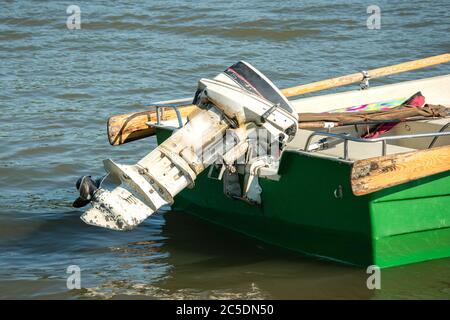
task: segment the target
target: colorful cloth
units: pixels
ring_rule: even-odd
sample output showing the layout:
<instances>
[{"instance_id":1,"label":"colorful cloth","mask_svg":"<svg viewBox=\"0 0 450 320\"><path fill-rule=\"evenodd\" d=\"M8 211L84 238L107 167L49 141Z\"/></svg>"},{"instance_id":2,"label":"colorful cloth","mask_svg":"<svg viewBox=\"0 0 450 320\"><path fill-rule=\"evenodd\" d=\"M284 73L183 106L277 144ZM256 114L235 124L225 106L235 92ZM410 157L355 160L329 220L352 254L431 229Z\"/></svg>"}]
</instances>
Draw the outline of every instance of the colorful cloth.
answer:
<instances>
[{"instance_id":1,"label":"colorful cloth","mask_svg":"<svg viewBox=\"0 0 450 320\"><path fill-rule=\"evenodd\" d=\"M362 138L368 139L373 138L377 138L381 136L383 134L389 131L399 123L400 122L393 122L389 123L386 123L380 124L377 126L372 130L366 134L362 135ZM411 107L415 107L420 108L425 104L425 97L420 93L422 92L418 92L412 96L406 101L403 102L403 105Z\"/></svg>"},{"instance_id":2,"label":"colorful cloth","mask_svg":"<svg viewBox=\"0 0 450 320\"><path fill-rule=\"evenodd\" d=\"M347 112L368 111L385 111L402 104L405 100L405 96L400 98L395 99L372 103L354 106L345 108L341 108L331 111L332 112Z\"/></svg>"}]
</instances>

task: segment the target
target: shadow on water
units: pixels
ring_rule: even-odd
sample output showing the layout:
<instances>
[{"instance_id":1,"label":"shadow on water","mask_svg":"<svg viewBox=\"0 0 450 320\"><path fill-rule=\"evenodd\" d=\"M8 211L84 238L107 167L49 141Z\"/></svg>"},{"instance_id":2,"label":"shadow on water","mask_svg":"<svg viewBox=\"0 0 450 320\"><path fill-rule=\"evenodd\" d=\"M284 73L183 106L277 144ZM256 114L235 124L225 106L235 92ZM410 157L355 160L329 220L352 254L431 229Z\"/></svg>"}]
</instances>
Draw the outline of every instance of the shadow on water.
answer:
<instances>
[{"instance_id":1,"label":"shadow on water","mask_svg":"<svg viewBox=\"0 0 450 320\"><path fill-rule=\"evenodd\" d=\"M0 274L0 298L123 298L128 297L156 299L194 299L235 298L239 299L345 297L339 288L346 287L349 292L348 297L367 298L371 295L364 287L364 273L357 269L309 259L271 247L182 213L167 212L157 214L132 232L115 232L85 225L79 220L79 211L52 215L39 214L12 220L2 218ZM83 289L69 291L66 287L66 268L72 264L80 266ZM7 276L11 273L15 275L11 278Z\"/></svg>"},{"instance_id":2,"label":"shadow on water","mask_svg":"<svg viewBox=\"0 0 450 320\"><path fill-rule=\"evenodd\" d=\"M161 231L161 239L131 242L117 249L134 253L137 258L156 255L164 270L159 277L146 277L144 282L135 281L134 277L119 279L102 283L99 287L80 293L81 297L123 298L132 296L141 298L160 299L323 299L375 299L416 297L417 298L444 298L450 295L449 283L441 280L448 278L450 267L441 260L382 270L382 290L368 290L366 283L368 276L364 268L343 265L310 257L306 257L265 244L183 213L175 212L164 213L165 223ZM135 260L139 265L135 268L144 268L149 261L144 258ZM155 270L151 267L146 270L151 274ZM422 288L412 292L411 288Z\"/></svg>"},{"instance_id":3,"label":"shadow on water","mask_svg":"<svg viewBox=\"0 0 450 320\"><path fill-rule=\"evenodd\" d=\"M201 220L187 214L171 212L166 214L166 223L162 233L167 237L164 248L175 253L170 255L168 259L171 265L178 266L172 270L170 277L161 281L161 285L172 290L180 290L186 286L199 290L205 298L219 297L228 295L236 298L273 298L277 299L310 298L370 298L371 294L365 287L365 272L355 267L338 265L334 263L303 256L277 248Z\"/></svg>"},{"instance_id":4,"label":"shadow on water","mask_svg":"<svg viewBox=\"0 0 450 320\"><path fill-rule=\"evenodd\" d=\"M72 211L60 214L48 215L43 219L33 217L23 217L22 221L11 222L2 217L0 273L0 298L79 299L99 298L104 299L132 298L144 299L360 299L409 298L445 298L450 296L450 282L444 281L450 273L449 259L439 260L382 270L382 290L369 290L366 286L367 276L365 269L304 256L277 248L179 212L160 212L132 232L115 232L85 225L79 218L80 212ZM82 289L69 291L66 286L66 270L69 265L80 265ZM410 288L421 288L415 292ZM11 279L7 274L15 274ZM7 233L7 229L16 231Z\"/></svg>"}]
</instances>

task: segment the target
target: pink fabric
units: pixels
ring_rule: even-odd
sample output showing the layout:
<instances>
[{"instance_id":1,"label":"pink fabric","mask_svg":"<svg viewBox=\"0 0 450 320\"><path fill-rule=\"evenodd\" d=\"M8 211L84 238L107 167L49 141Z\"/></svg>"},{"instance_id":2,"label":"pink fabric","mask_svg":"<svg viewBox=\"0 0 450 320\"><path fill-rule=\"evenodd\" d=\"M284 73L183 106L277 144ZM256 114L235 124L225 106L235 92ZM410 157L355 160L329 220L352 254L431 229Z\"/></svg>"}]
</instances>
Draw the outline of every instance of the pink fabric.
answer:
<instances>
[{"instance_id":1,"label":"pink fabric","mask_svg":"<svg viewBox=\"0 0 450 320\"><path fill-rule=\"evenodd\" d=\"M377 138L381 135L389 131L399 123L400 122L393 122L389 123L384 123L379 125L372 131L361 136L361 137L366 139ZM422 92L418 92L415 94L403 103L403 105L407 106L418 107L422 107L425 103L425 97L420 93Z\"/></svg>"}]
</instances>

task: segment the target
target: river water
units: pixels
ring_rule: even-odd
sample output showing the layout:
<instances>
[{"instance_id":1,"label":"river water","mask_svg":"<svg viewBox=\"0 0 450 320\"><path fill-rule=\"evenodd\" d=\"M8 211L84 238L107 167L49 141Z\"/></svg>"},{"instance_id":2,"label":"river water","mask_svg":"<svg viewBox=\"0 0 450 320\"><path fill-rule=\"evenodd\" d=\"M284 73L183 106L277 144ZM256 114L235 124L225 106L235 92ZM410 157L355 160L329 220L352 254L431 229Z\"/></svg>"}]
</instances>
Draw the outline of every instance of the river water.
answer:
<instances>
[{"instance_id":1,"label":"river water","mask_svg":"<svg viewBox=\"0 0 450 320\"><path fill-rule=\"evenodd\" d=\"M368 299L391 298L450 298L450 258L382 270L382 290L367 290L365 270L287 253L201 221L182 213L162 211L132 232L119 233L85 225L79 218L80 211L70 207L77 194L73 184L81 174L103 172L101 161L108 157L124 163L133 163L155 147L155 140L150 138L119 147L111 147L106 139L105 121L111 115L140 110L151 101L192 96L199 78L212 76L240 59L250 62L262 71L280 87L285 87L420 58L450 51L450 4L448 0L426 1L375 1L381 10L381 29L369 30L366 25L368 1L204 1L51 1L4 1L0 3L0 219L0 298L113 298L192 299L237 298L261 299L338 298ZM449 65L381 79L372 83L379 84L449 73ZM81 269L81 290L68 290L66 286L68 265L78 265ZM69 30L66 25L68 5L78 5L81 10L81 29Z\"/></svg>"}]
</instances>

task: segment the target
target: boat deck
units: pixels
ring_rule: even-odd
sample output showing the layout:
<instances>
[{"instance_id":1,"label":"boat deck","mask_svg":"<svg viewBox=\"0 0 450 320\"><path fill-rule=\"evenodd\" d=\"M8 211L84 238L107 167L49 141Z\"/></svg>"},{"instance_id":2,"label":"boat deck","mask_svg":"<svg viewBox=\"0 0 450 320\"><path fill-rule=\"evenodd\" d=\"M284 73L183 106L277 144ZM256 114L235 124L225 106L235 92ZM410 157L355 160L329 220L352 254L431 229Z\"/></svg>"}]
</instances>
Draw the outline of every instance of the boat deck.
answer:
<instances>
[{"instance_id":1,"label":"boat deck","mask_svg":"<svg viewBox=\"0 0 450 320\"><path fill-rule=\"evenodd\" d=\"M419 91L425 96L426 103L433 104L439 104L450 107L450 90L446 89L450 87L450 74L431 78L409 81L388 85L373 87L366 90L356 90L293 100L291 102L298 112L314 112L321 113L358 105L378 102L391 99L406 99ZM439 132L450 122L450 118L404 122L397 125L382 136L390 136L416 133ZM348 141L348 161L354 161L382 155L382 143L363 143ZM386 154L393 154L429 148L433 137L401 140L392 140L387 143ZM291 150L304 150L308 138L314 131L310 130L299 130L296 136L286 147ZM344 152L344 143L312 153L314 155L342 159ZM331 133L348 133L354 136L359 136L368 128L364 125L354 127L350 126L330 129ZM450 145L450 136L438 138L434 146ZM163 126L177 128L179 120L174 119L161 122ZM314 137L314 142L322 137ZM184 124L187 118L182 118ZM315 131L322 131L327 129L319 129Z\"/></svg>"}]
</instances>

